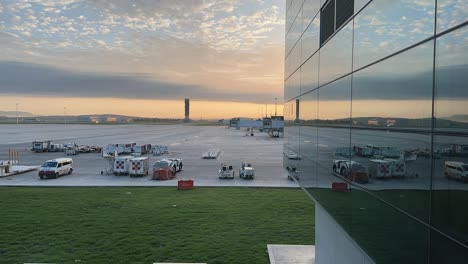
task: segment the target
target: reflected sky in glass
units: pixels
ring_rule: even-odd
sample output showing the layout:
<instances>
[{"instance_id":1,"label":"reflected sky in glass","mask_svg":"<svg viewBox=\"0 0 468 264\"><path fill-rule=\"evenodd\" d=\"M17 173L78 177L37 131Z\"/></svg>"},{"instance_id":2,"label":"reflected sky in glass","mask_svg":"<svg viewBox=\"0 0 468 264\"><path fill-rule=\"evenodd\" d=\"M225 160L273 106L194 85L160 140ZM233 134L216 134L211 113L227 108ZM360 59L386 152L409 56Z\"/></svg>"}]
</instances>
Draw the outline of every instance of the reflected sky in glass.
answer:
<instances>
[{"instance_id":1,"label":"reflected sky in glass","mask_svg":"<svg viewBox=\"0 0 468 264\"><path fill-rule=\"evenodd\" d=\"M376 0L372 2L360 13L354 19L354 55L353 68L357 69L368 64L373 62L401 49L409 46L433 35L434 31L434 0L403 0L381 1Z\"/></svg>"}]
</instances>

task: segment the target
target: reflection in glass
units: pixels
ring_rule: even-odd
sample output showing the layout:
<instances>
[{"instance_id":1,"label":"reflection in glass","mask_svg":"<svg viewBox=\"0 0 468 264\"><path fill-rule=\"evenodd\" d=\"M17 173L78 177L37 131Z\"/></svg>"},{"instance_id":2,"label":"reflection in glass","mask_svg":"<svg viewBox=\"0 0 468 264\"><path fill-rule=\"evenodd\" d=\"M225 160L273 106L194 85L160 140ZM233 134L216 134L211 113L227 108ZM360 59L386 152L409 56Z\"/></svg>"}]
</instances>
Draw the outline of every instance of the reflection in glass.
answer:
<instances>
[{"instance_id":1,"label":"reflection in glass","mask_svg":"<svg viewBox=\"0 0 468 264\"><path fill-rule=\"evenodd\" d=\"M434 0L393 0L391 1L373 1L354 18L354 53L353 68L358 69L370 63L374 62L403 48L407 47L433 35L434 31Z\"/></svg>"},{"instance_id":2,"label":"reflection in glass","mask_svg":"<svg viewBox=\"0 0 468 264\"><path fill-rule=\"evenodd\" d=\"M352 20L335 35L321 48L320 53L320 85L323 85L342 76L351 72L352 66L352 37L353 25Z\"/></svg>"},{"instance_id":3,"label":"reflection in glass","mask_svg":"<svg viewBox=\"0 0 468 264\"><path fill-rule=\"evenodd\" d=\"M468 80L467 74L468 66L468 45L466 41L468 34L467 28L462 28L437 38L436 63L435 75L436 80L434 104L435 130L438 134L434 136L433 155L434 166L433 170L432 213L432 223L437 229L442 231L458 241L468 246L468 223L465 215L468 202L468 94L466 87ZM461 263L462 259L466 260L468 253L460 254L461 247L452 241L441 237L433 242L435 246L446 249L447 252L458 252L452 263ZM440 250L433 253L435 259L440 259L441 255Z\"/></svg>"},{"instance_id":4,"label":"reflection in glass","mask_svg":"<svg viewBox=\"0 0 468 264\"><path fill-rule=\"evenodd\" d=\"M308 187L317 186L317 163L317 125L316 127L318 110L318 91L316 90L301 96L301 101L299 115L299 119L301 124L300 133L300 144L299 148L301 156L300 162L301 184Z\"/></svg>"},{"instance_id":5,"label":"reflection in glass","mask_svg":"<svg viewBox=\"0 0 468 264\"><path fill-rule=\"evenodd\" d=\"M356 14L363 8L365 4L366 4L371 0L354 0L354 14Z\"/></svg>"},{"instance_id":6,"label":"reflection in glass","mask_svg":"<svg viewBox=\"0 0 468 264\"><path fill-rule=\"evenodd\" d=\"M468 91L467 87L468 81L468 40L468 30L466 27L454 31L442 36L437 39L436 64L435 75L436 73L436 83L434 109L436 120L436 129L439 131L468 132Z\"/></svg>"},{"instance_id":7,"label":"reflection in glass","mask_svg":"<svg viewBox=\"0 0 468 264\"><path fill-rule=\"evenodd\" d=\"M431 128L432 104L432 87L433 41L416 47L412 49L355 73L353 77L353 125L363 127L412 128Z\"/></svg>"},{"instance_id":8,"label":"reflection in glass","mask_svg":"<svg viewBox=\"0 0 468 264\"><path fill-rule=\"evenodd\" d=\"M319 59L319 54L316 54L308 60L301 68L301 94L303 94L307 92L317 88L318 86L319 62L318 57Z\"/></svg>"},{"instance_id":9,"label":"reflection in glass","mask_svg":"<svg viewBox=\"0 0 468 264\"><path fill-rule=\"evenodd\" d=\"M336 166L336 162L340 160L349 161L350 135L350 128L351 100L351 79L349 76L322 87L319 89L318 120L317 119L318 129L318 155L317 159L318 169L317 176L318 186L329 188L333 182L343 180L333 173L332 169Z\"/></svg>"},{"instance_id":10,"label":"reflection in glass","mask_svg":"<svg viewBox=\"0 0 468 264\"><path fill-rule=\"evenodd\" d=\"M302 61L304 61L308 59L314 52L316 52L319 47L320 21L320 14L319 12L306 30L303 35L301 39L302 41Z\"/></svg>"},{"instance_id":11,"label":"reflection in glass","mask_svg":"<svg viewBox=\"0 0 468 264\"><path fill-rule=\"evenodd\" d=\"M458 0L460 1L446 0L437 0L437 34L445 30L449 29L462 23L468 21L468 7L466 1Z\"/></svg>"}]
</instances>

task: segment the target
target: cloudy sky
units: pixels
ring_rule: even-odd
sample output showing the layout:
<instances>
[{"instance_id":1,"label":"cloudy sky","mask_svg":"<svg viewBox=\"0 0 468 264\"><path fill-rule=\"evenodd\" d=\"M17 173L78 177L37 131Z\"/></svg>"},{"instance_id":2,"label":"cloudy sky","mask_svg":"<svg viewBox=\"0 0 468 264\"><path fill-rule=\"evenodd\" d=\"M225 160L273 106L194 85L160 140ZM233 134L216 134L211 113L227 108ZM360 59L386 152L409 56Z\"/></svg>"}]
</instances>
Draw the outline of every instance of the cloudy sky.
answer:
<instances>
[{"instance_id":1,"label":"cloudy sky","mask_svg":"<svg viewBox=\"0 0 468 264\"><path fill-rule=\"evenodd\" d=\"M183 98L192 98L194 107L193 117L217 118L223 116L256 116L265 109L265 103L274 103L276 97L281 101L283 90L284 26L285 0L193 0L187 1L153 0L0 0L0 99L3 103L0 110L13 110L18 102L21 110L39 114L61 114L66 106L68 114L111 113L145 116L183 117ZM268 112L275 108L270 105Z\"/></svg>"}]
</instances>

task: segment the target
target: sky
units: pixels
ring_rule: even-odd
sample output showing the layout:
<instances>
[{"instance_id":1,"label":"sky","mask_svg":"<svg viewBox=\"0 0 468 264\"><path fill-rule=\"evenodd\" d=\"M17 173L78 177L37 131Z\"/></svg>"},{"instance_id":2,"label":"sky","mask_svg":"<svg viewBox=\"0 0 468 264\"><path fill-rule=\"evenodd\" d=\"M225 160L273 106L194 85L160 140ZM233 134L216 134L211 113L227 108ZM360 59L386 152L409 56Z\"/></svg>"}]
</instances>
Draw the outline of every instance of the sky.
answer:
<instances>
[{"instance_id":1,"label":"sky","mask_svg":"<svg viewBox=\"0 0 468 264\"><path fill-rule=\"evenodd\" d=\"M111 113L151 117L183 118L183 98L192 99L192 118L219 118L239 116L256 117L266 112L273 113L275 99L282 103L284 72L284 0L193 0L187 1L155 0L0 0L0 99L2 103L0 110L13 112L18 103L19 110L40 115L52 115L63 114L65 107L68 115ZM283 111L280 104L278 112Z\"/></svg>"}]
</instances>

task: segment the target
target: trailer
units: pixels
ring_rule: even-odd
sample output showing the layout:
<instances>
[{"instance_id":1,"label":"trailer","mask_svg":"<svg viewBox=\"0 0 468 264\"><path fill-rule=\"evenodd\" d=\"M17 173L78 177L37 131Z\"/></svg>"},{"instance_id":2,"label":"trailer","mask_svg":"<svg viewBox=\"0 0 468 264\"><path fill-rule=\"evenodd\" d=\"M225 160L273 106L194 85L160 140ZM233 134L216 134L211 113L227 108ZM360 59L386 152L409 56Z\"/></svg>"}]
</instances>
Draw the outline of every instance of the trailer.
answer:
<instances>
[{"instance_id":1,"label":"trailer","mask_svg":"<svg viewBox=\"0 0 468 264\"><path fill-rule=\"evenodd\" d=\"M149 172L149 161L148 157L137 157L139 158L134 158L129 160L129 173L130 177L143 176L147 176Z\"/></svg>"},{"instance_id":2,"label":"trailer","mask_svg":"<svg viewBox=\"0 0 468 264\"><path fill-rule=\"evenodd\" d=\"M129 161L134 157L130 156L119 156L114 159L114 163L113 170L114 175L127 175L129 172Z\"/></svg>"},{"instance_id":3,"label":"trailer","mask_svg":"<svg viewBox=\"0 0 468 264\"><path fill-rule=\"evenodd\" d=\"M388 161L383 160L379 159L372 159L368 161L370 161L369 168L369 175L370 177L383 178L387 178L391 177L391 173L390 162Z\"/></svg>"},{"instance_id":4,"label":"trailer","mask_svg":"<svg viewBox=\"0 0 468 264\"><path fill-rule=\"evenodd\" d=\"M80 153L78 147L68 147L67 149L66 147L65 154L68 155L78 155Z\"/></svg>"},{"instance_id":5,"label":"trailer","mask_svg":"<svg viewBox=\"0 0 468 264\"><path fill-rule=\"evenodd\" d=\"M207 151L202 154L202 158L205 159L215 159L219 156L220 152L220 150L218 149L211 149Z\"/></svg>"},{"instance_id":6,"label":"trailer","mask_svg":"<svg viewBox=\"0 0 468 264\"><path fill-rule=\"evenodd\" d=\"M386 161L390 163L390 170L391 176L396 177L405 177L406 175L406 166L404 160L394 159L389 159L387 158L383 160Z\"/></svg>"},{"instance_id":7,"label":"trailer","mask_svg":"<svg viewBox=\"0 0 468 264\"><path fill-rule=\"evenodd\" d=\"M373 149L371 147L365 146L353 146L353 150L357 156L365 157L369 157L373 156Z\"/></svg>"},{"instance_id":8,"label":"trailer","mask_svg":"<svg viewBox=\"0 0 468 264\"><path fill-rule=\"evenodd\" d=\"M134 146L133 148L133 152L137 154L142 155L148 154L151 150L152 149L151 144L143 144L145 145Z\"/></svg>"},{"instance_id":9,"label":"trailer","mask_svg":"<svg viewBox=\"0 0 468 264\"><path fill-rule=\"evenodd\" d=\"M154 156L158 156L166 154L169 154L168 147L169 146L161 145L155 145L151 147L151 152L153 155Z\"/></svg>"},{"instance_id":10,"label":"trailer","mask_svg":"<svg viewBox=\"0 0 468 264\"><path fill-rule=\"evenodd\" d=\"M34 141L32 142L32 146L31 151L33 151L37 153L46 152L48 152L52 143L52 141L50 140L47 140L43 141Z\"/></svg>"}]
</instances>

